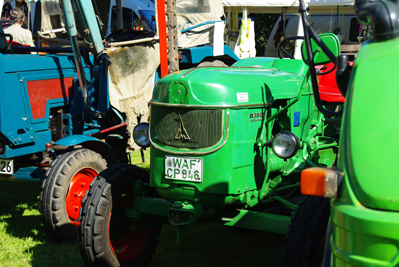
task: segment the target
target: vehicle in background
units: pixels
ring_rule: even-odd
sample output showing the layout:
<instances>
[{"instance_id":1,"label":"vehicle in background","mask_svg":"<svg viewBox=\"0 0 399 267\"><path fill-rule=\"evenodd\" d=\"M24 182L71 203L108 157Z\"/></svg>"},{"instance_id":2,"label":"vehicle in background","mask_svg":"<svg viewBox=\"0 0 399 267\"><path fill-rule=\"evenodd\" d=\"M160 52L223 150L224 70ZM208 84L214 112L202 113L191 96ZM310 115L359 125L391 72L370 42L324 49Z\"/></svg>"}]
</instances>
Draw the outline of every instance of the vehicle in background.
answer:
<instances>
[{"instance_id":1,"label":"vehicle in background","mask_svg":"<svg viewBox=\"0 0 399 267\"><path fill-rule=\"evenodd\" d=\"M0 63L2 71L0 75L3 82L0 110L0 179L11 181L42 181L41 209L46 227L55 238L61 240L76 239L76 228L80 223L78 219L82 204L82 200L93 178L107 167L119 162L129 162L128 152L135 148L132 133L134 126L141 121L147 121L149 117L149 102L152 96L154 83L158 80L160 63L159 37L157 32L134 28L132 24L117 23L118 30L108 35L104 41L101 34L107 30L100 21L108 21L108 11L113 10L102 1L68 0L41 0L42 30L39 34L41 47L9 47L6 41L5 34L0 31L1 45ZM205 58L213 58L213 47L209 46L201 58L187 58L188 62L197 65ZM122 1L116 1L117 9L117 16L124 15ZM131 0L124 8L132 7ZM164 51L163 56L171 58ZM165 21L165 12L161 17ZM159 5L164 7L164 1Z\"/></svg>"},{"instance_id":2,"label":"vehicle in background","mask_svg":"<svg viewBox=\"0 0 399 267\"><path fill-rule=\"evenodd\" d=\"M342 13L334 14L317 14L311 13L308 18L310 24L316 33L319 34L329 32L334 32L339 38L341 45L345 45L341 49L344 53L349 52L344 49L346 45L360 45L358 39L360 26L354 14L346 14ZM297 36L298 34L298 29L301 25L299 22L300 19L299 14L285 14L285 24L284 21L284 15L281 15L276 22L268 39L263 56L270 57L274 57L278 56L277 45L283 40L288 37ZM292 54L295 54L293 45L286 47ZM359 47L347 48L352 50L351 52L356 52Z\"/></svg>"},{"instance_id":3,"label":"vehicle in background","mask_svg":"<svg viewBox=\"0 0 399 267\"><path fill-rule=\"evenodd\" d=\"M122 7L123 29L134 29L140 31L149 31L156 32L155 6L155 2L150 0L131 0L129 1L122 1ZM109 10L108 14L109 18L107 23L107 27L106 36L107 36L114 32L118 29L117 10L116 0L111 0L109 4ZM105 3L100 3L103 5Z\"/></svg>"},{"instance_id":4,"label":"vehicle in background","mask_svg":"<svg viewBox=\"0 0 399 267\"><path fill-rule=\"evenodd\" d=\"M225 40L234 51L243 41L238 39L243 31L239 27L239 14L242 13L242 20L250 19L253 14L281 14L274 26L265 46L265 52L258 51L257 56L278 57L279 55L276 47L282 40L283 34L286 37L298 36L303 37L302 23L297 12L299 6L298 1L292 0L286 1L280 0L262 1L250 0L246 1L228 0L223 0L223 5L225 9L227 20L229 27L229 33ZM350 38L347 38L350 23L356 23L356 21L344 17L348 16L353 18L353 6L354 0L335 0L315 1L307 1L309 7L308 14L316 29L318 34L334 31L335 26L340 27L346 41L350 39L355 41L358 35L359 25L356 30L353 24L351 25ZM297 59L301 58L300 48L302 40L297 39L293 44L286 44L287 49L290 49L290 53ZM356 47L342 47L342 51L348 51L345 53L356 53ZM351 45L359 43L357 42L349 41ZM251 43L254 47L254 42Z\"/></svg>"}]
</instances>

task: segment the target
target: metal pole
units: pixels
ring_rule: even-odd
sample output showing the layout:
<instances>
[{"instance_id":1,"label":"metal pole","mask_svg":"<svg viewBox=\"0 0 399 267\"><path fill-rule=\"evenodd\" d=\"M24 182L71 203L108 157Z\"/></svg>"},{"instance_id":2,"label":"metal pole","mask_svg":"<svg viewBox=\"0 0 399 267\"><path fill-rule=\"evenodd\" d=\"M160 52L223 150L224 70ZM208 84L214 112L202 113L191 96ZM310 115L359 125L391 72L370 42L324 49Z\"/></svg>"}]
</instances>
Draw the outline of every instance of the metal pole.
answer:
<instances>
[{"instance_id":1,"label":"metal pole","mask_svg":"<svg viewBox=\"0 0 399 267\"><path fill-rule=\"evenodd\" d=\"M156 9L157 7L158 32L159 36L160 52L160 61L161 77L167 76L168 72L168 68L167 47L167 43L166 24L165 5L165 1L163 0L157 0Z\"/></svg>"},{"instance_id":2,"label":"metal pole","mask_svg":"<svg viewBox=\"0 0 399 267\"><path fill-rule=\"evenodd\" d=\"M88 97L86 78L85 77L79 48L77 39L78 35L76 27L72 5L71 0L61 0L63 10L66 22L67 28L68 33L70 37L72 49L74 56L77 73L82 95L83 97L85 109L85 120L88 120L90 117L90 108L91 110L90 103Z\"/></svg>"},{"instance_id":3,"label":"metal pole","mask_svg":"<svg viewBox=\"0 0 399 267\"><path fill-rule=\"evenodd\" d=\"M117 27L118 31L119 29L123 29L123 10L121 2L121 0L116 0L117 16Z\"/></svg>"},{"instance_id":4,"label":"metal pole","mask_svg":"<svg viewBox=\"0 0 399 267\"><path fill-rule=\"evenodd\" d=\"M104 48L101 36L98 22L96 18L94 9L91 1L81 0L74 0L75 6L77 10L77 14L79 15L79 18L82 23L83 28L82 30L86 38L86 41L90 43L90 48L94 50L93 53L96 55L100 54Z\"/></svg>"},{"instance_id":5,"label":"metal pole","mask_svg":"<svg viewBox=\"0 0 399 267\"><path fill-rule=\"evenodd\" d=\"M301 59L302 57L301 48L302 42L303 41L298 39L295 41L294 54L294 58L297 59ZM295 35L300 36L304 36L303 23L302 18L300 14L298 14L299 18L298 22L297 34Z\"/></svg>"}]
</instances>

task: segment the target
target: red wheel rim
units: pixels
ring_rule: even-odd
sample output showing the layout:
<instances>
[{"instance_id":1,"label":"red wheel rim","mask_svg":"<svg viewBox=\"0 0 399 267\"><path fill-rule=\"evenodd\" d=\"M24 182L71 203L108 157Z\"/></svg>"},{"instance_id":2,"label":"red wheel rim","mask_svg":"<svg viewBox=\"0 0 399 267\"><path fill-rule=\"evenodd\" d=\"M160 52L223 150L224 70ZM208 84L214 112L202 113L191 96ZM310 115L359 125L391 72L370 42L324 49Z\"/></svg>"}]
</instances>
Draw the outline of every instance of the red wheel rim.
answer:
<instances>
[{"instance_id":1,"label":"red wheel rim","mask_svg":"<svg viewBox=\"0 0 399 267\"><path fill-rule=\"evenodd\" d=\"M77 173L75 175L72 179L69 185L68 191L66 197L66 208L67 214L72 225L79 226L81 222L78 221L80 210L82 207L82 201L84 197L87 190L89 190L89 186L95 177L98 176L98 173L92 169L85 168L81 170Z\"/></svg>"},{"instance_id":2,"label":"red wheel rim","mask_svg":"<svg viewBox=\"0 0 399 267\"><path fill-rule=\"evenodd\" d=\"M123 229L118 228L118 232L123 231L123 234L117 238L112 238L109 232L109 237L111 248L117 258L124 261L128 261L133 259L138 256L143 249L145 245L148 238L149 232L149 228L138 231L133 231L127 228ZM125 209L131 207L133 198L131 190L130 192L119 197L117 201L113 207L113 211L116 208L121 207ZM109 225L108 229L111 231L110 225L112 218L112 212L111 212L109 221ZM151 220L149 214L143 221L147 221Z\"/></svg>"}]
</instances>

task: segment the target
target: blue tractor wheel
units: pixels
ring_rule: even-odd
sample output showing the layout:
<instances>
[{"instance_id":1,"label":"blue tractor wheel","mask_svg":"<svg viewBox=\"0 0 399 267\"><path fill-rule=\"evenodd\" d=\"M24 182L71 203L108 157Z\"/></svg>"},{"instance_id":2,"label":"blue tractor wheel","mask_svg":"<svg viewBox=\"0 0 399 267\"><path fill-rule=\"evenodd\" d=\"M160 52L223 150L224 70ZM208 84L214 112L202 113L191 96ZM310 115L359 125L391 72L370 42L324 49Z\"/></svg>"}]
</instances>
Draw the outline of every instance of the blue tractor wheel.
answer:
<instances>
[{"instance_id":1,"label":"blue tractor wheel","mask_svg":"<svg viewBox=\"0 0 399 267\"><path fill-rule=\"evenodd\" d=\"M40 198L42 202L40 209L43 215L44 224L50 233L56 240L63 241L76 240L77 236L77 228L80 224L79 219L79 214L82 207L82 201L92 181L100 172L106 168L107 163L100 154L88 149L81 149L65 153L56 158L43 181L42 186L43 191L41 193Z\"/></svg>"}]
</instances>

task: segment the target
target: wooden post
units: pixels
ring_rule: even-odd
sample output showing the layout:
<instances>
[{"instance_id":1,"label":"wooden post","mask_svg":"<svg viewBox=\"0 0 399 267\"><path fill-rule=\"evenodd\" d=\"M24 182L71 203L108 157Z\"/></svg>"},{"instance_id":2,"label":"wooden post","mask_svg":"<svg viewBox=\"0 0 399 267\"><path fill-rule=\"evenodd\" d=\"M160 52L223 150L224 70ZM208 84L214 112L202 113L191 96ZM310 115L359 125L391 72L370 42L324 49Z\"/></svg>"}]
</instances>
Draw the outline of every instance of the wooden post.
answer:
<instances>
[{"instance_id":1,"label":"wooden post","mask_svg":"<svg viewBox=\"0 0 399 267\"><path fill-rule=\"evenodd\" d=\"M179 70L179 64L178 47L177 24L176 4L176 0L167 0L167 19L168 17L167 26L168 31L167 34L168 45L167 43L168 51L169 74L175 72Z\"/></svg>"},{"instance_id":2,"label":"wooden post","mask_svg":"<svg viewBox=\"0 0 399 267\"><path fill-rule=\"evenodd\" d=\"M117 16L117 28L118 30L123 29L123 10L121 2L121 0L116 0Z\"/></svg>"}]
</instances>

